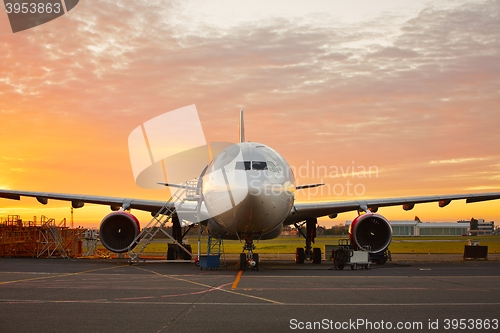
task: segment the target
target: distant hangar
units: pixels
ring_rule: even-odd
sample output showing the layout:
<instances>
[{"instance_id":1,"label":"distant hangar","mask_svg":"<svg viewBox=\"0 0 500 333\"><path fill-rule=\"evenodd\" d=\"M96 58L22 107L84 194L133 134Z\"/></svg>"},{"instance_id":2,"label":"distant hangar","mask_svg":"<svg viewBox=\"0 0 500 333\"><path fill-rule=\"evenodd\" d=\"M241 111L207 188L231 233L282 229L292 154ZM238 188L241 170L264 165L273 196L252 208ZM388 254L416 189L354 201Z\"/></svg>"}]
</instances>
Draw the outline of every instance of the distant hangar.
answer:
<instances>
[{"instance_id":1,"label":"distant hangar","mask_svg":"<svg viewBox=\"0 0 500 333\"><path fill-rule=\"evenodd\" d=\"M491 234L494 232L494 222L487 222L483 219L468 221L449 222L423 223L416 217L415 221L391 221L394 236L456 236L469 235L470 232L478 235ZM346 222L347 228L350 224L350 220Z\"/></svg>"}]
</instances>

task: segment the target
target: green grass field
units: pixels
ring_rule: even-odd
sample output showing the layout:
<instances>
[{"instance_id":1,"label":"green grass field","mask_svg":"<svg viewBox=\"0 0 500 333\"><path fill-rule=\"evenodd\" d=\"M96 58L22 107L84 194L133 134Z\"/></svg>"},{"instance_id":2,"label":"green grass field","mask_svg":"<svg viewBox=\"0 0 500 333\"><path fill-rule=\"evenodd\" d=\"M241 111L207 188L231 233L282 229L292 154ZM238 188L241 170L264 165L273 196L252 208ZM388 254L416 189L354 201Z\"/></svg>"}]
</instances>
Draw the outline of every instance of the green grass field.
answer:
<instances>
[{"instance_id":1,"label":"green grass field","mask_svg":"<svg viewBox=\"0 0 500 333\"><path fill-rule=\"evenodd\" d=\"M500 253L500 236L488 236L466 237L459 236L455 237L394 237L389 249L394 254L463 254L468 239L480 242L480 245L487 245L489 254ZM270 240L255 242L256 248L255 253L272 254L294 254L297 247L304 247L304 239L296 237L283 237ZM157 239L148 245L144 251L145 253L164 254L167 248L166 239ZM228 254L233 254L241 253L243 244L238 241L229 241L227 240L223 242L224 252ZM324 249L324 245L337 245L339 240L344 237L318 237L314 246ZM189 237L188 242L192 247L193 253L197 252L197 237ZM206 253L207 243L206 238L201 238L201 253Z\"/></svg>"}]
</instances>

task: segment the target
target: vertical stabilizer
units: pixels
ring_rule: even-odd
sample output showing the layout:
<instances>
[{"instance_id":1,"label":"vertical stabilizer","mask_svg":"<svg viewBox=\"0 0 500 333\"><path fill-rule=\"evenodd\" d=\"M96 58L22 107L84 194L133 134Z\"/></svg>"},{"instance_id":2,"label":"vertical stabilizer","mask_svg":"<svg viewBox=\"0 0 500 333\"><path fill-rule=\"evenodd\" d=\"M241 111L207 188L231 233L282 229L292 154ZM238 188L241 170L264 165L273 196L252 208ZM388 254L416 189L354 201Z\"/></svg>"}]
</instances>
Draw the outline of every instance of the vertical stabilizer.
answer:
<instances>
[{"instance_id":1,"label":"vertical stabilizer","mask_svg":"<svg viewBox=\"0 0 500 333\"><path fill-rule=\"evenodd\" d=\"M240 142L245 142L244 127L244 112L242 108L240 111L240 129L239 127L240 133L240 139L239 137Z\"/></svg>"}]
</instances>

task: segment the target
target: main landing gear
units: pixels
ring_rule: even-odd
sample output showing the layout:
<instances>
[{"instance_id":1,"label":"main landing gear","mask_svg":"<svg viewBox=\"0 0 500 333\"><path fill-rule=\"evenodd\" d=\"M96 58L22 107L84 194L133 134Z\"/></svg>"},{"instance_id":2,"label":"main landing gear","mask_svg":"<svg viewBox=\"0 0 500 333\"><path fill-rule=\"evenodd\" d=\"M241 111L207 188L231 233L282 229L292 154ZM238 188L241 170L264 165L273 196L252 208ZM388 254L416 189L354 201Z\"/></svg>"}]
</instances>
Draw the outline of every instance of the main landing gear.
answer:
<instances>
[{"instance_id":1,"label":"main landing gear","mask_svg":"<svg viewBox=\"0 0 500 333\"><path fill-rule=\"evenodd\" d=\"M177 244L172 244L168 244L167 253L167 260L183 260L190 261L192 256L192 249L190 244L184 244L183 240L191 228L192 226L191 224L183 233L183 229L180 223L180 221L177 215L173 215L172 218L172 237L176 240ZM182 244L183 246L188 252L185 251L181 246L177 245L178 244Z\"/></svg>"},{"instance_id":2,"label":"main landing gear","mask_svg":"<svg viewBox=\"0 0 500 333\"><path fill-rule=\"evenodd\" d=\"M311 260L313 264L320 264L322 256L320 248L312 248L312 244L315 244L317 218L312 218L304 221L300 223L295 223L295 226L302 236L306 239L305 248L296 248L295 262L299 264L303 264L306 259ZM301 228L305 223L306 229L306 234L304 234Z\"/></svg>"},{"instance_id":3,"label":"main landing gear","mask_svg":"<svg viewBox=\"0 0 500 333\"><path fill-rule=\"evenodd\" d=\"M240 270L246 270L248 267L257 271L259 270L259 255L252 252L255 248L252 237L247 236L245 239L245 244L243 247L243 253L240 254Z\"/></svg>"}]
</instances>

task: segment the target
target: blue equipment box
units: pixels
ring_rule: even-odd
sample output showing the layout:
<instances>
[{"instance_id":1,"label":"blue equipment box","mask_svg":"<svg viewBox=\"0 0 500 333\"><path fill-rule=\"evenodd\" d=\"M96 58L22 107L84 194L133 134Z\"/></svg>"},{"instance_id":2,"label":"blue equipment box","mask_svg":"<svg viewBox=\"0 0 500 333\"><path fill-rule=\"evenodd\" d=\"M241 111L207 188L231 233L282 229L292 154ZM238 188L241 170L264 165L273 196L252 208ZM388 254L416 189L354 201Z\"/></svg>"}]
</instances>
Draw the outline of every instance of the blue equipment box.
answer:
<instances>
[{"instance_id":1,"label":"blue equipment box","mask_svg":"<svg viewBox=\"0 0 500 333\"><path fill-rule=\"evenodd\" d=\"M206 268L207 269L219 269L220 267L220 255L202 255L201 257L200 255L200 260L199 265L200 263L200 269Z\"/></svg>"}]
</instances>

